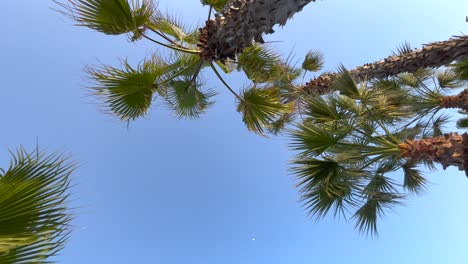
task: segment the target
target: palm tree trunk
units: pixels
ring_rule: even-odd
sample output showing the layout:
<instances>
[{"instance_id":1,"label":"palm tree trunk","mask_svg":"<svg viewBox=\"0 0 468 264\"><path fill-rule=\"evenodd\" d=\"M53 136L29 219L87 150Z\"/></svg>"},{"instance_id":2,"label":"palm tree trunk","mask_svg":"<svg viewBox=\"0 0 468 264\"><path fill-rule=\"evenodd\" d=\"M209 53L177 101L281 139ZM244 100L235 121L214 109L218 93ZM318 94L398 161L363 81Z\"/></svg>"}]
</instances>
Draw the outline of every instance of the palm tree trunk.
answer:
<instances>
[{"instance_id":1,"label":"palm tree trunk","mask_svg":"<svg viewBox=\"0 0 468 264\"><path fill-rule=\"evenodd\" d=\"M355 80L368 80L376 78L383 78L405 72L414 72L420 69L431 68L435 68L447 65L455 61L468 58L468 36L455 36L446 41L435 42L424 45L422 49L416 49L411 52L400 55L390 56L383 60L357 67L349 72ZM312 93L325 94L333 91L332 85L338 76L337 72L336 73L324 74L316 78L311 80L301 87L305 92Z\"/></svg>"},{"instance_id":2,"label":"palm tree trunk","mask_svg":"<svg viewBox=\"0 0 468 264\"><path fill-rule=\"evenodd\" d=\"M202 51L201 57L207 61L219 60L223 61L228 58L235 59L236 54L240 53L243 49L252 45L254 41L262 42L261 38L264 33L268 34L274 32L272 28L276 25L284 26L289 18L301 10L306 5L311 2L315 2L315 0L231 0L223 11L223 15L219 15L213 20L207 21L205 27L200 29L201 35L198 45Z\"/></svg>"},{"instance_id":3,"label":"palm tree trunk","mask_svg":"<svg viewBox=\"0 0 468 264\"><path fill-rule=\"evenodd\" d=\"M440 102L440 106L444 108L456 108L461 109L468 112L468 89L465 89L465 90L458 94L459 95L447 96L443 97Z\"/></svg>"},{"instance_id":4,"label":"palm tree trunk","mask_svg":"<svg viewBox=\"0 0 468 264\"><path fill-rule=\"evenodd\" d=\"M460 135L457 133L450 133L443 136L431 138L426 138L418 140L406 140L406 143L399 144L398 147L401 152L401 157L417 161L431 161L439 163L443 166L443 170L450 166L456 166L460 170L464 170L466 175L468 176L468 134L466 133Z\"/></svg>"}]
</instances>

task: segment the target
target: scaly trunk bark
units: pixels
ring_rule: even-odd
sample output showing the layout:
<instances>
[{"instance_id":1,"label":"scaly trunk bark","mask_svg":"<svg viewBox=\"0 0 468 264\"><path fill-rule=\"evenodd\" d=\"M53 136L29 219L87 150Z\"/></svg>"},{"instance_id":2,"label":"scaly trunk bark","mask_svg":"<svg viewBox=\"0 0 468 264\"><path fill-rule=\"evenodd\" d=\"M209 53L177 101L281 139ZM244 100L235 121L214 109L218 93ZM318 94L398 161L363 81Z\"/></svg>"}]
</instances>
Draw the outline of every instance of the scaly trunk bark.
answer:
<instances>
[{"instance_id":1,"label":"scaly trunk bark","mask_svg":"<svg viewBox=\"0 0 468 264\"><path fill-rule=\"evenodd\" d=\"M468 176L468 134L466 133L460 135L456 133L449 133L441 137L427 138L416 140L408 140L404 143L397 145L401 152L401 157L417 161L433 161L441 164L444 170L450 166L456 166L460 170L464 170L466 175Z\"/></svg>"},{"instance_id":2,"label":"scaly trunk bark","mask_svg":"<svg viewBox=\"0 0 468 264\"><path fill-rule=\"evenodd\" d=\"M378 78L383 78L405 72L414 72L419 69L430 68L435 68L447 65L455 61L468 58L468 36L455 36L447 41L435 42L424 45L422 49L416 49L411 52L397 56L389 56L383 60L361 66L350 71L352 77L357 81L362 80ZM311 80L301 87L305 91L312 93L325 94L333 91L332 85L338 76L335 72L329 74L325 74Z\"/></svg>"},{"instance_id":3,"label":"scaly trunk bark","mask_svg":"<svg viewBox=\"0 0 468 264\"><path fill-rule=\"evenodd\" d=\"M273 27L278 24L282 26L286 24L286 21L296 13L302 10L304 6L311 2L315 2L315 0L231 0L223 11L223 15L216 16L215 20L208 20L204 28L200 29L201 35L198 45L202 51L201 55L204 60L209 61L218 60L223 61L228 58L235 59L236 55L244 50L243 49L252 45L254 41L261 42L261 38L264 33L268 34L274 32Z\"/></svg>"},{"instance_id":4,"label":"scaly trunk bark","mask_svg":"<svg viewBox=\"0 0 468 264\"><path fill-rule=\"evenodd\" d=\"M440 102L440 106L444 108L456 108L461 109L468 112L468 89L465 89L465 90L458 94L459 95L447 96L443 97Z\"/></svg>"}]
</instances>

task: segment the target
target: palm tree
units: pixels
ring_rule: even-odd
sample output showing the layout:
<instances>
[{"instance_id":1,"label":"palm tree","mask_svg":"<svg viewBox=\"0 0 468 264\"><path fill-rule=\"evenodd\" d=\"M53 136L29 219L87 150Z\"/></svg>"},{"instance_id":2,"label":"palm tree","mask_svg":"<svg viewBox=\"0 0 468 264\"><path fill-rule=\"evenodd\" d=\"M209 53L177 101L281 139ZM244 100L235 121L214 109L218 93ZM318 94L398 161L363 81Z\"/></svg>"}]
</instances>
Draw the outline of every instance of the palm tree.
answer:
<instances>
[{"instance_id":1,"label":"palm tree","mask_svg":"<svg viewBox=\"0 0 468 264\"><path fill-rule=\"evenodd\" d=\"M284 26L288 20L296 13L302 10L304 6L311 2L315 2L315 0L284 0L280 1L272 0L251 1L245 0L220 1L215 0L201 2L209 3L222 3L225 7L220 14L216 16L215 20L208 20L205 27L201 29L201 36L199 46L202 51L202 56L209 61L217 60L224 61L229 58L234 60L237 54L241 53L246 47L250 47L254 42L263 42L262 35L273 33L273 27L276 25Z\"/></svg>"},{"instance_id":2,"label":"palm tree","mask_svg":"<svg viewBox=\"0 0 468 264\"><path fill-rule=\"evenodd\" d=\"M70 181L69 177L74 168L74 163L69 161L63 154L55 153L48 155L38 150L26 152L22 147L15 152L11 152L12 160L7 170L0 169L0 263L10 264L43 263L53 263L51 258L59 253L65 244L70 233L70 221L72 217L68 208L68 192Z\"/></svg>"},{"instance_id":3,"label":"palm tree","mask_svg":"<svg viewBox=\"0 0 468 264\"><path fill-rule=\"evenodd\" d=\"M448 118L442 114L437 116L429 115L428 104L424 106L426 110L414 111L414 101L408 97L407 91L400 86L390 87L389 83L396 83L389 80L372 83L362 83L358 86L353 79L350 72L341 67L334 87L340 92L323 96L304 95L302 117L303 121L290 131L292 149L299 151L293 162L292 172L296 175L304 205L311 215L320 218L333 211L335 216L340 215L349 216L356 221L356 229L373 235L377 233L377 219L401 203L408 193L420 194L426 187L427 181L420 170L421 164L433 170L438 163L444 169L450 166L454 166L468 174L466 169L468 162L468 134L442 133L441 127ZM405 176L403 182L399 183L391 177L400 172ZM431 104L437 108L438 104Z\"/></svg>"},{"instance_id":4,"label":"palm tree","mask_svg":"<svg viewBox=\"0 0 468 264\"><path fill-rule=\"evenodd\" d=\"M468 36L456 36L446 41L435 42L424 45L422 49L410 50L412 49L403 48L400 53L388 57L383 60L357 67L349 71L352 77L356 80L363 80L380 79L406 72L411 73L415 72L421 69L432 68L436 68L446 66L455 61L461 61L468 58ZM301 87L305 91L312 93L324 94L333 90L333 84L340 75L336 73L327 73L311 80Z\"/></svg>"},{"instance_id":5,"label":"palm tree","mask_svg":"<svg viewBox=\"0 0 468 264\"><path fill-rule=\"evenodd\" d=\"M176 17L161 13L150 0L67 0L66 3L57 2L62 13L72 18L80 26L85 26L108 35L117 35L126 34L131 41L146 39L156 44L170 49L171 55L165 56L155 55L144 60L137 66L130 65L126 60L122 60L121 67L101 65L87 67L86 71L95 84L90 87L93 94L103 102L104 110L127 122L146 115L148 111L156 100L161 100L181 118L197 118L213 104L212 97L217 93L206 88L203 79L204 68L210 68L220 80L223 85L234 95L238 103L237 110L243 114L243 119L249 130L264 135L266 130L273 129L273 122L278 127L294 109L292 104L283 100L283 90L272 84L280 79L287 79L286 75L297 75L287 62L283 60L267 45L253 43L252 37L258 37L264 31L276 24L284 24L286 20L310 1L230 1L201 1L210 5L209 16L213 9L224 12L225 17L224 21L218 13L216 20L217 28L187 30ZM226 73L236 69L244 72L254 84L238 93L225 82L219 69ZM229 41L227 35L241 31L231 29L240 23L245 23L244 27L250 27L253 22L259 29L244 36L248 40L242 40L237 46L234 53L224 44L215 44L211 42ZM276 14L273 19L264 20L266 13L254 13L260 6L274 8L268 15ZM235 58L230 55L226 58L225 54L238 54ZM287 5L285 9L281 9L279 5ZM258 16L252 20L248 16ZM241 16L245 21L239 21ZM215 23L213 19L208 23Z\"/></svg>"}]
</instances>

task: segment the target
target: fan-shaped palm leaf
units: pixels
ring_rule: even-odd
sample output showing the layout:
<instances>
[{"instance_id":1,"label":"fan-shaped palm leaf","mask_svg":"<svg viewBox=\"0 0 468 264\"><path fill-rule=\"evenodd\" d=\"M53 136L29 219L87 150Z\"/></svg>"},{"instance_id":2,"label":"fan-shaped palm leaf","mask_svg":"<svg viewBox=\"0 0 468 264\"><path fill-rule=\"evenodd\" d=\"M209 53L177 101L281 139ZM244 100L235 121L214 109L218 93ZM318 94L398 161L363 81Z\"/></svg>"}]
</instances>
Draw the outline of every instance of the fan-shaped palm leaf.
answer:
<instances>
[{"instance_id":1,"label":"fan-shaped palm leaf","mask_svg":"<svg viewBox=\"0 0 468 264\"><path fill-rule=\"evenodd\" d=\"M71 216L66 204L68 195L69 177L74 168L74 164L61 154L55 153L48 155L38 150L28 153L22 148L12 153L13 159L8 170L0 178L0 263L10 264L43 263L52 263L50 258L57 254L62 248L67 239L69 232L69 223Z\"/></svg>"},{"instance_id":2,"label":"fan-shaped palm leaf","mask_svg":"<svg viewBox=\"0 0 468 264\"><path fill-rule=\"evenodd\" d=\"M356 211L354 217L356 221L356 227L359 231L373 236L378 234L377 229L377 220L385 215L385 212L392 209L395 205L402 205L401 200L403 196L398 194L386 192L375 192L367 198L366 203Z\"/></svg>"},{"instance_id":3,"label":"fan-shaped palm leaf","mask_svg":"<svg viewBox=\"0 0 468 264\"><path fill-rule=\"evenodd\" d=\"M302 64L302 68L307 71L310 71L315 72L319 71L323 68L324 62L324 55L321 51L315 50L310 50L305 56L304 60Z\"/></svg>"},{"instance_id":4,"label":"fan-shaped palm leaf","mask_svg":"<svg viewBox=\"0 0 468 264\"><path fill-rule=\"evenodd\" d=\"M166 14L161 13L163 12L156 11L151 18L150 23L149 21L148 26L152 29L173 37L178 41L183 41L187 37L187 33L179 19L173 16Z\"/></svg>"},{"instance_id":5,"label":"fan-shaped palm leaf","mask_svg":"<svg viewBox=\"0 0 468 264\"><path fill-rule=\"evenodd\" d=\"M109 66L93 67L88 67L87 71L90 76L99 86L92 87L96 96L102 100L106 109L117 116L122 120L133 120L146 114L150 107L154 93L158 88L155 84L159 77L167 73L168 67L161 61L155 57L151 60L145 61L136 68L132 68L125 60L123 63L123 69L119 69Z\"/></svg>"},{"instance_id":6,"label":"fan-shaped palm leaf","mask_svg":"<svg viewBox=\"0 0 468 264\"><path fill-rule=\"evenodd\" d=\"M422 193L426 190L427 185L427 181L422 175L421 171L416 168L418 164L416 162L412 161L406 161L402 166L404 177L403 187L411 193L418 195Z\"/></svg>"},{"instance_id":7,"label":"fan-shaped palm leaf","mask_svg":"<svg viewBox=\"0 0 468 264\"><path fill-rule=\"evenodd\" d=\"M65 4L54 1L64 9L61 12L69 16L81 26L85 26L106 34L115 35L132 32L138 32L149 20L155 9L153 2L150 0L67 0Z\"/></svg>"},{"instance_id":8,"label":"fan-shaped palm leaf","mask_svg":"<svg viewBox=\"0 0 468 264\"><path fill-rule=\"evenodd\" d=\"M355 198L353 191L359 185L359 179L358 174L347 173L338 163L332 160L321 160L313 158L303 158L292 161L295 166L290 170L296 175L298 182L297 186L300 187L301 199L309 214L319 219L325 216L333 207L335 216L343 213L355 205Z\"/></svg>"},{"instance_id":9,"label":"fan-shaped palm leaf","mask_svg":"<svg viewBox=\"0 0 468 264\"><path fill-rule=\"evenodd\" d=\"M241 100L238 101L237 111L242 113L244 122L249 130L264 136L264 132L270 128L273 122L284 114L293 112L293 104L290 103L286 104L282 104L278 89L274 87L273 88L263 89L254 86L249 89L244 90L240 96Z\"/></svg>"},{"instance_id":10,"label":"fan-shaped palm leaf","mask_svg":"<svg viewBox=\"0 0 468 264\"><path fill-rule=\"evenodd\" d=\"M265 45L255 44L250 47L246 48L242 53L238 55L238 70L242 69L246 74L249 79L255 82L266 82L272 78L272 77L276 77L276 70L278 70L277 66L280 62L279 57L272 49Z\"/></svg>"},{"instance_id":11,"label":"fan-shaped palm leaf","mask_svg":"<svg viewBox=\"0 0 468 264\"><path fill-rule=\"evenodd\" d=\"M194 80L186 78L187 79L179 79L168 82L166 87L164 87L165 92L165 98L169 104L172 110L181 118L185 117L190 118L197 118L207 110L214 102L209 100L217 93L210 91L202 91L201 88L202 84Z\"/></svg>"},{"instance_id":12,"label":"fan-shaped palm leaf","mask_svg":"<svg viewBox=\"0 0 468 264\"><path fill-rule=\"evenodd\" d=\"M340 94L347 96L354 99L360 97L360 95L358 87L356 83L347 69L342 65L340 65L338 69L339 76L335 82L334 86L334 89L340 92Z\"/></svg>"}]
</instances>

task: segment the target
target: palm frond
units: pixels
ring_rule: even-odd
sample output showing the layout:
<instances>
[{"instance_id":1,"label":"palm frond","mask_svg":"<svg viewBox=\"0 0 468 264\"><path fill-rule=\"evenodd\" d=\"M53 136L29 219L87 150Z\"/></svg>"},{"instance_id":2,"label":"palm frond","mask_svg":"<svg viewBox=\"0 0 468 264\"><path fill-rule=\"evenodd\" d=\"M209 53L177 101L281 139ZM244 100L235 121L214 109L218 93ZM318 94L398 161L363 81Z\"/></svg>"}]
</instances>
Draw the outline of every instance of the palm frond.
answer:
<instances>
[{"instance_id":1,"label":"palm frond","mask_svg":"<svg viewBox=\"0 0 468 264\"><path fill-rule=\"evenodd\" d=\"M155 11L149 22L148 27L159 32L173 37L178 41L183 41L186 39L187 35L186 31L179 18L172 16L168 14L165 14L159 11Z\"/></svg>"},{"instance_id":2,"label":"palm frond","mask_svg":"<svg viewBox=\"0 0 468 264\"><path fill-rule=\"evenodd\" d=\"M278 118L287 113L291 113L293 110L293 106L291 103L287 104L282 104L279 94L279 90L276 88L272 88L262 89L255 86L245 90L244 90L240 96L242 100L239 100L237 108L238 112L242 113L244 122L249 130L261 135L265 135L265 131L271 128L271 124Z\"/></svg>"},{"instance_id":3,"label":"palm frond","mask_svg":"<svg viewBox=\"0 0 468 264\"><path fill-rule=\"evenodd\" d=\"M356 83L353 79L348 70L342 65L340 65L337 72L338 72L339 76L335 82L334 86L334 89L340 92L340 94L347 96L354 99L359 98L360 96L359 90Z\"/></svg>"},{"instance_id":4,"label":"palm frond","mask_svg":"<svg viewBox=\"0 0 468 264\"><path fill-rule=\"evenodd\" d=\"M260 83L266 82L277 75L275 73L278 68L279 67L275 67L280 63L279 57L271 48L266 45L255 44L245 49L238 56L238 70L243 70L249 79L255 82Z\"/></svg>"},{"instance_id":5,"label":"palm frond","mask_svg":"<svg viewBox=\"0 0 468 264\"><path fill-rule=\"evenodd\" d=\"M278 118L278 119L271 123L270 122L270 127L268 128L268 132L274 134L272 135L277 135L283 132L287 125L294 121L293 120L295 119L293 117L295 116L291 113L286 113L282 115Z\"/></svg>"},{"instance_id":6,"label":"palm frond","mask_svg":"<svg viewBox=\"0 0 468 264\"><path fill-rule=\"evenodd\" d=\"M348 127L344 127L339 125L333 124L329 125L323 124L318 124L309 123L305 124L298 124L290 133L291 142L290 145L293 150L298 150L304 155L311 155L316 156L321 154L325 152L329 149L340 143L340 141L348 135L351 129Z\"/></svg>"},{"instance_id":7,"label":"palm frond","mask_svg":"<svg viewBox=\"0 0 468 264\"><path fill-rule=\"evenodd\" d=\"M146 114L151 105L154 93L158 88L155 84L156 80L168 71L167 65L159 59L155 57L153 59L145 61L135 68L131 66L125 61L122 62L123 69L119 69L111 66L88 67L86 70L92 80L96 82L97 86L91 87L95 96L102 100L106 110L116 115L122 120L126 121L133 120Z\"/></svg>"},{"instance_id":8,"label":"palm frond","mask_svg":"<svg viewBox=\"0 0 468 264\"><path fill-rule=\"evenodd\" d=\"M202 91L202 85L199 81L188 78L178 79L168 82L164 89L165 98L169 104L171 109L181 118L188 118L193 119L197 118L207 110L214 102L210 100L216 93L210 90L206 91Z\"/></svg>"},{"instance_id":9,"label":"palm frond","mask_svg":"<svg viewBox=\"0 0 468 264\"><path fill-rule=\"evenodd\" d=\"M403 187L408 191L413 194L419 195L426 191L427 185L427 181L423 176L420 170L417 169L417 162L411 161L407 161L401 166L404 174L404 178Z\"/></svg>"},{"instance_id":10,"label":"palm frond","mask_svg":"<svg viewBox=\"0 0 468 264\"><path fill-rule=\"evenodd\" d=\"M456 73L453 69L445 69L443 70L437 71L436 76L438 83L441 88L460 88L467 81L460 80L460 75Z\"/></svg>"},{"instance_id":11,"label":"palm frond","mask_svg":"<svg viewBox=\"0 0 468 264\"><path fill-rule=\"evenodd\" d=\"M383 217L388 210L392 210L393 207L397 205L402 205L401 200L403 197L402 195L393 193L385 192L375 192L367 198L366 203L357 210L353 217L356 221L355 227L361 232L371 236L378 235L377 226L377 222L379 218Z\"/></svg>"},{"instance_id":12,"label":"palm frond","mask_svg":"<svg viewBox=\"0 0 468 264\"><path fill-rule=\"evenodd\" d=\"M138 33L149 20L155 10L155 6L151 0L66 0L66 4L53 0L62 8L59 11L76 21L78 26L85 26L100 32L110 35L118 35L131 32Z\"/></svg>"},{"instance_id":13,"label":"palm frond","mask_svg":"<svg viewBox=\"0 0 468 264\"><path fill-rule=\"evenodd\" d=\"M460 78L464 80L468 80L468 59L463 59L465 60L460 61L454 65L453 64L454 70L457 74L458 74Z\"/></svg>"},{"instance_id":14,"label":"palm frond","mask_svg":"<svg viewBox=\"0 0 468 264\"><path fill-rule=\"evenodd\" d=\"M224 6L225 6L228 1L229 0L200 0L200 2L204 5L209 5L213 7L213 8L219 12L220 10L221 12Z\"/></svg>"},{"instance_id":15,"label":"palm frond","mask_svg":"<svg viewBox=\"0 0 468 264\"><path fill-rule=\"evenodd\" d=\"M302 68L307 71L316 72L320 71L323 67L324 63L324 55L321 51L315 50L310 50L305 56L304 60L302 64Z\"/></svg>"},{"instance_id":16,"label":"palm frond","mask_svg":"<svg viewBox=\"0 0 468 264\"><path fill-rule=\"evenodd\" d=\"M53 153L47 156L44 152L37 150L28 153L24 148L20 148L15 152L11 152L12 160L8 169L0 178L0 236L0 263L24 264L29 263L53 263L51 259L62 249L69 235L71 215L67 205L70 176L76 165L61 153Z\"/></svg>"},{"instance_id":17,"label":"palm frond","mask_svg":"<svg viewBox=\"0 0 468 264\"><path fill-rule=\"evenodd\" d=\"M300 187L301 200L308 213L318 219L324 217L333 207L335 216L340 215L345 215L346 211L355 206L355 197L353 193L360 179L355 175L349 174L336 162L332 160L320 160L313 158L301 158L293 161L294 167L291 168L292 173L295 174L298 181L297 187Z\"/></svg>"}]
</instances>

